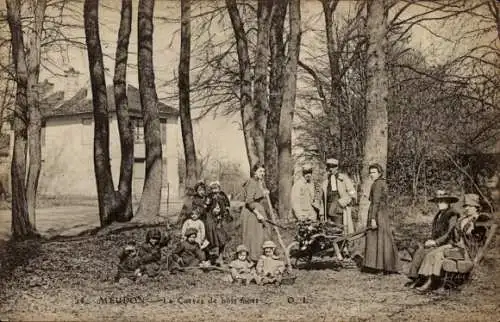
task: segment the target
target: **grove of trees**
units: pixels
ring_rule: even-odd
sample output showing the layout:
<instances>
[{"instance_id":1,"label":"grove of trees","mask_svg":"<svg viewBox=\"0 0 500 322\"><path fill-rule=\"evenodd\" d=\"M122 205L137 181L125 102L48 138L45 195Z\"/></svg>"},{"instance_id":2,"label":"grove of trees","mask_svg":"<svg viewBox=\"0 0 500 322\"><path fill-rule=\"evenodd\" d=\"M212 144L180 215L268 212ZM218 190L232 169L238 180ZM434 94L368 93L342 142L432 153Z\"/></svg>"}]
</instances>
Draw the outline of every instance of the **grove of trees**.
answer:
<instances>
[{"instance_id":1,"label":"grove of trees","mask_svg":"<svg viewBox=\"0 0 500 322\"><path fill-rule=\"evenodd\" d=\"M197 109L203 116L211 113L219 117L239 115L249 165L265 163L271 198L281 217L288 217L296 149L301 158L321 162L326 156L336 156L360 186L360 223L365 221L369 192L368 164L379 162L386 170L392 190L418 198L430 186L434 187L447 180L462 180L471 170L461 161L460 156L479 152L498 142L500 113L498 97L500 22L498 0L461 1L367 0L363 1L317 0L318 19L310 21L301 18L308 2L297 0L211 1L179 0L180 44L178 74L171 81L158 86L177 86L173 96L178 99L184 151L185 184L192 185L203 176L193 134L192 110ZM132 0L122 0L113 81L121 149L120 179L116 190L111 175L109 148L109 119L104 62L100 36L100 2L85 0L81 9L92 91L94 119L94 163L101 227L159 213L161 200L162 156L157 88L153 61L155 41L166 42L154 21L172 18L155 11L155 0L141 0L138 5L137 20L133 19ZM12 111L14 146L12 161L12 231L15 238L26 238L36 234L35 219L36 193L41 166L40 135L42 121L38 86L40 69L43 65L42 44L49 35L57 42L72 43L70 37L57 37L47 31L44 22L53 10L64 12L66 1L32 0L6 0L11 58L0 67L16 86ZM137 24L137 66L146 150L145 182L140 203L134 215L131 194L134 149L133 130L129 116L126 89L130 34L135 20ZM444 44L467 43L453 55L442 55L436 47L424 53L411 45L416 33L427 33ZM452 40L446 32L451 24L461 27ZM5 101L14 88L5 81ZM448 178L443 168L455 173Z\"/></svg>"}]
</instances>

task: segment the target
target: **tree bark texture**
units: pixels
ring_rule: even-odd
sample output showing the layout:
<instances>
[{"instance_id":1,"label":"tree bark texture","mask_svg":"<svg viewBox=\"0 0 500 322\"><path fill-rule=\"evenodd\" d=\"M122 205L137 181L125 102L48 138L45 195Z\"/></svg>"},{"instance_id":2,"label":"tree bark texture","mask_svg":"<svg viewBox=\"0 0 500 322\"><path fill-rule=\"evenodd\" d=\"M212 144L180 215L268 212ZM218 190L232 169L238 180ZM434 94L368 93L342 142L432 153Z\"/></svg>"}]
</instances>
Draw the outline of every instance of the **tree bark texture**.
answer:
<instances>
[{"instance_id":1,"label":"tree bark texture","mask_svg":"<svg viewBox=\"0 0 500 322\"><path fill-rule=\"evenodd\" d=\"M254 105L255 125L253 133L253 138L260 162L265 162L265 145L266 125L269 107L268 90L268 69L270 56L269 43L269 38L274 0L258 0L257 21L258 21L257 32L257 41L255 57L254 87L255 107Z\"/></svg>"},{"instance_id":2,"label":"tree bark texture","mask_svg":"<svg viewBox=\"0 0 500 322\"><path fill-rule=\"evenodd\" d=\"M264 161L259 159L259 152L257 151L254 139L255 125L255 115L252 103L252 72L249 54L247 36L244 29L244 25L242 20L235 0L226 0L226 5L231 21L236 41L239 67L240 89L240 107L242 122L242 126L250 169L255 164Z\"/></svg>"},{"instance_id":3,"label":"tree bark texture","mask_svg":"<svg viewBox=\"0 0 500 322\"><path fill-rule=\"evenodd\" d=\"M388 143L388 115L387 110L388 88L388 79L386 67L387 27L388 6L385 0L378 2L367 2L367 16L366 29L368 34L367 71L367 91L366 114L366 130L364 146L361 193L360 199L359 222L361 227L366 224L369 202L368 198L371 184L368 168L371 163L378 163L386 170Z\"/></svg>"},{"instance_id":4,"label":"tree bark texture","mask_svg":"<svg viewBox=\"0 0 500 322\"><path fill-rule=\"evenodd\" d=\"M300 50L301 32L301 27L300 0L290 0L289 5L289 21L290 39L288 45L287 61L285 66L284 79L283 100L280 118L279 139L279 212L281 217L289 216L291 209L291 191L293 180L292 138L293 119L296 97L297 71Z\"/></svg>"},{"instance_id":5,"label":"tree bark texture","mask_svg":"<svg viewBox=\"0 0 500 322\"><path fill-rule=\"evenodd\" d=\"M28 75L25 56L20 13L21 4L20 0L6 0L7 8L7 17L11 35L11 45L17 86L16 91L13 126L14 134L14 143L11 167L12 203L11 213L12 217L11 229L12 233L12 238L20 240L28 238L34 235L34 229L30 223L26 195L25 183L26 173L27 141L27 97Z\"/></svg>"},{"instance_id":6,"label":"tree bark texture","mask_svg":"<svg viewBox=\"0 0 500 322\"><path fill-rule=\"evenodd\" d=\"M334 149L337 153L337 158L341 158L342 148L342 142L341 115L342 111L341 106L341 99L342 91L340 75L340 53L336 45L334 33L334 16L339 0L321 0L323 8L325 23L327 50L329 62L330 80L330 93L327 113L332 121L331 127L331 131L335 136L336 145Z\"/></svg>"},{"instance_id":7,"label":"tree bark texture","mask_svg":"<svg viewBox=\"0 0 500 322\"><path fill-rule=\"evenodd\" d=\"M108 111L107 92L104 71L104 66L99 31L98 8L99 2L91 0L84 1L84 24L88 57L93 103L94 129L94 169L96 179L98 198L100 223L102 227L107 226L115 220L115 194L109 155L109 126Z\"/></svg>"},{"instance_id":8,"label":"tree bark texture","mask_svg":"<svg viewBox=\"0 0 500 322\"><path fill-rule=\"evenodd\" d=\"M283 39L284 31L284 25L288 3L288 1L283 0L281 1L275 1L273 11L269 41L270 51L270 62L269 91L269 109L266 126L265 149L266 184L270 192L270 198L274 206L278 206L279 194L279 178L278 155L278 139L281 107L283 92L283 69L285 62L285 47Z\"/></svg>"},{"instance_id":9,"label":"tree bark texture","mask_svg":"<svg viewBox=\"0 0 500 322\"><path fill-rule=\"evenodd\" d=\"M38 88L40 69L41 47L41 40L46 7L47 5L46 0L30 0L30 13L34 18L34 23L33 28L28 31L28 45L26 49L27 55L26 60L28 72L28 87L27 91L28 105L28 142L29 162L26 192L30 222L36 231L36 210L37 192L42 163L41 146L41 139L42 117L39 104L40 97Z\"/></svg>"},{"instance_id":10,"label":"tree bark texture","mask_svg":"<svg viewBox=\"0 0 500 322\"><path fill-rule=\"evenodd\" d=\"M126 91L127 85L126 81L129 41L131 32L132 14L132 0L122 0L121 15L115 58L115 67L113 83L114 85L114 94L118 127L120 139L121 156L119 181L118 190L116 194L117 202L116 221L123 222L131 220L133 216L132 201L132 190L134 155L134 126L130 119L128 107L128 100Z\"/></svg>"},{"instance_id":11,"label":"tree bark texture","mask_svg":"<svg viewBox=\"0 0 500 322\"><path fill-rule=\"evenodd\" d=\"M146 151L146 169L144 187L139 206L137 211L136 218L155 216L159 215L161 199L162 179L162 156L161 133L157 93L156 93L153 63L153 24L154 0L140 0L138 10L138 51L139 85L140 97L144 122L145 149Z\"/></svg>"},{"instance_id":12,"label":"tree bark texture","mask_svg":"<svg viewBox=\"0 0 500 322\"><path fill-rule=\"evenodd\" d=\"M181 45L180 50L179 73L178 85L179 91L179 105L181 125L181 130L184 148L186 167L186 187L194 187L198 179L197 162L190 108L190 66L191 44L191 0L181 0Z\"/></svg>"}]
</instances>

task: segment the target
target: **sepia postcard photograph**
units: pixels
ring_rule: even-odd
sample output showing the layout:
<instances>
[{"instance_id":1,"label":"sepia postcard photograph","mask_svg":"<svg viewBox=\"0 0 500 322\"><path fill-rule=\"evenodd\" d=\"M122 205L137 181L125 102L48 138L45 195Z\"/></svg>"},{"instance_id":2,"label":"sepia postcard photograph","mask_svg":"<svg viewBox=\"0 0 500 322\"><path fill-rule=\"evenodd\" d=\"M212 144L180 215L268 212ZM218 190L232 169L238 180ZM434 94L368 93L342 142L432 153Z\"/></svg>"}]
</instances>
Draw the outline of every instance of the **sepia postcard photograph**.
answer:
<instances>
[{"instance_id":1,"label":"sepia postcard photograph","mask_svg":"<svg viewBox=\"0 0 500 322\"><path fill-rule=\"evenodd\" d=\"M500 321L500 33L500 0L0 0L0 321Z\"/></svg>"}]
</instances>

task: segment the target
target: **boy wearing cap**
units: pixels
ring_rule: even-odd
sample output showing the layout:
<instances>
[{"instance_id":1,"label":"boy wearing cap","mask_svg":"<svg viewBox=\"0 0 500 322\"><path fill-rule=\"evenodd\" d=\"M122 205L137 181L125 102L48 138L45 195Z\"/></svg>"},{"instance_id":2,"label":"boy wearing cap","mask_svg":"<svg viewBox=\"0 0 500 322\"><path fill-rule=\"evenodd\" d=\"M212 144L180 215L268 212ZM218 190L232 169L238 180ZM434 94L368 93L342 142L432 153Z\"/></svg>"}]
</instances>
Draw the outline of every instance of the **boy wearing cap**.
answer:
<instances>
[{"instance_id":1,"label":"boy wearing cap","mask_svg":"<svg viewBox=\"0 0 500 322\"><path fill-rule=\"evenodd\" d=\"M351 208L352 202L358 197L352 181L347 174L338 171L339 161L333 158L331 158L326 160L326 165L328 176L322 185L322 206L320 209L320 215L333 221L337 224L344 226L344 234L349 234L354 232L354 227L352 219Z\"/></svg>"},{"instance_id":2,"label":"boy wearing cap","mask_svg":"<svg viewBox=\"0 0 500 322\"><path fill-rule=\"evenodd\" d=\"M418 272L425 257L429 252L437 247L448 243L453 236L453 230L459 217L459 213L451 207L451 204L458 202L458 198L451 195L447 192L443 190L437 190L435 196L435 197L429 200L429 201L437 204L438 212L435 216L432 223L431 239L427 240L424 245L420 245L418 249L414 254L408 276L412 280L405 285L415 287L419 276Z\"/></svg>"},{"instance_id":3,"label":"boy wearing cap","mask_svg":"<svg viewBox=\"0 0 500 322\"><path fill-rule=\"evenodd\" d=\"M313 221L317 221L317 213L320 207L316 199L315 188L312 179L312 173L313 169L311 164L307 164L302 167L302 174L299 179L294 182L291 193L291 200L292 210L297 220L304 221L308 220Z\"/></svg>"}]
</instances>

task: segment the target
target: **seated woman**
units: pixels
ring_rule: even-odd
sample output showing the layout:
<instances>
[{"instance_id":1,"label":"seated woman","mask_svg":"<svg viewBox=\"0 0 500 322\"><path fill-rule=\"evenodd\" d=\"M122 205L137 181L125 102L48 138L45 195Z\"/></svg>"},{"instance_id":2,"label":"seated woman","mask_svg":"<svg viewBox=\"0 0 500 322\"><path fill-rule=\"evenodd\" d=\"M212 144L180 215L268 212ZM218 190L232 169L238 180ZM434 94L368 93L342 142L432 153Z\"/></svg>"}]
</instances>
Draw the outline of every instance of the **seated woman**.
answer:
<instances>
[{"instance_id":1,"label":"seated woman","mask_svg":"<svg viewBox=\"0 0 500 322\"><path fill-rule=\"evenodd\" d=\"M276 246L274 242L270 241L265 241L262 246L264 254L260 257L257 263L256 268L256 272L260 280L258 284L270 284L274 283L281 284L282 276L285 270L285 266L283 261L275 254Z\"/></svg>"},{"instance_id":2,"label":"seated woman","mask_svg":"<svg viewBox=\"0 0 500 322\"><path fill-rule=\"evenodd\" d=\"M441 276L443 263L446 253L452 251L463 253L465 257L469 257L465 243L466 238L472 234L475 222L479 216L480 203L479 202L479 196L475 194L466 194L464 198L464 216L459 218L454 228L452 237L448 243L432 250L425 256L418 272L419 275L425 278L426 282L422 286L416 289L421 291L425 291L430 289L438 277Z\"/></svg>"},{"instance_id":3,"label":"seated woman","mask_svg":"<svg viewBox=\"0 0 500 322\"><path fill-rule=\"evenodd\" d=\"M438 190L430 202L436 203L438 211L433 220L431 228L431 238L426 241L424 245L421 245L414 254L408 276L412 280L405 285L413 287L418 286L419 280L419 275L418 273L423 260L428 253L437 247L448 244L453 234L453 231L459 216L459 213L451 207L451 204L458 202L458 198L450 195L449 193L443 190Z\"/></svg>"}]
</instances>

